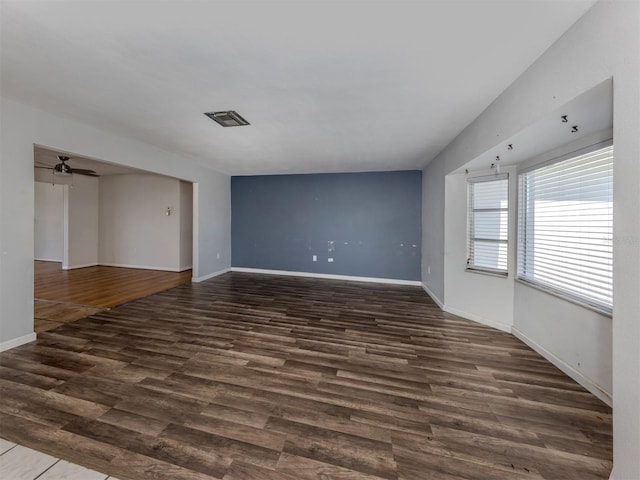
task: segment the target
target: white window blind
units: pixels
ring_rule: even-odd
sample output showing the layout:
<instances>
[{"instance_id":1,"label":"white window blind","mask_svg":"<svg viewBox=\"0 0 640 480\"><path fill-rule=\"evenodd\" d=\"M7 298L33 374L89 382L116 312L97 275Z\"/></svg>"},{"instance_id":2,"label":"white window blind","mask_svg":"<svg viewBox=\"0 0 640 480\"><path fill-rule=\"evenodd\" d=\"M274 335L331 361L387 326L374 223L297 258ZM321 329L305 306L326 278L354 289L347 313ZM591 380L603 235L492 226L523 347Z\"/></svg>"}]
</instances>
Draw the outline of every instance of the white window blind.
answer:
<instances>
[{"instance_id":1,"label":"white window blind","mask_svg":"<svg viewBox=\"0 0 640 480\"><path fill-rule=\"evenodd\" d=\"M613 200L613 145L605 147L521 174L519 178L518 277L523 280L555 291L563 295L610 312L612 306Z\"/></svg>"},{"instance_id":2,"label":"white window blind","mask_svg":"<svg viewBox=\"0 0 640 480\"><path fill-rule=\"evenodd\" d=\"M468 180L468 250L467 269L484 271L502 274L507 274L508 266L508 178L506 174L496 176L472 178Z\"/></svg>"}]
</instances>

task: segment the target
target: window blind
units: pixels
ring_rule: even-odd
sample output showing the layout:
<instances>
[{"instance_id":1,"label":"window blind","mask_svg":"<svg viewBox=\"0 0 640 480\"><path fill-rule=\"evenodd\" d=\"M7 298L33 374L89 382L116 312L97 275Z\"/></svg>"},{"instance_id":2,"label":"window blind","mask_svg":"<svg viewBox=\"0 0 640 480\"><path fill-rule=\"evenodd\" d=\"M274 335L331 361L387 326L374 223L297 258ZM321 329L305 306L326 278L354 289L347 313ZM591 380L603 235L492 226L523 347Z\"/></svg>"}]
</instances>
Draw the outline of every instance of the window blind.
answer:
<instances>
[{"instance_id":1,"label":"window blind","mask_svg":"<svg viewBox=\"0 0 640 480\"><path fill-rule=\"evenodd\" d=\"M518 278L551 289L569 297L610 312L612 306L613 242L613 144L605 147L521 174L519 178L518 249Z\"/></svg>"},{"instance_id":2,"label":"window blind","mask_svg":"<svg viewBox=\"0 0 640 480\"><path fill-rule=\"evenodd\" d=\"M496 176L472 178L468 180L468 251L467 268L471 270L478 270L506 274L508 267L508 178L506 174Z\"/></svg>"}]
</instances>

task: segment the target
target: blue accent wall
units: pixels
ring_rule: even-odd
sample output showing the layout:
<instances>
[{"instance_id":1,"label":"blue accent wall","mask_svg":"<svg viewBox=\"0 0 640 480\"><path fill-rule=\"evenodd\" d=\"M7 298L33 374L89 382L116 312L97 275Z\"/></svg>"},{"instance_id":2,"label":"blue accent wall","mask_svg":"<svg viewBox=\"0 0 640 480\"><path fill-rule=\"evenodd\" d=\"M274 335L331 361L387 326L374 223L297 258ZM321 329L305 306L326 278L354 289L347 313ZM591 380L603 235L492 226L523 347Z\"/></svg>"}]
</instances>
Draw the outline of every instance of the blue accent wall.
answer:
<instances>
[{"instance_id":1,"label":"blue accent wall","mask_svg":"<svg viewBox=\"0 0 640 480\"><path fill-rule=\"evenodd\" d=\"M232 232L232 266L303 272L411 280L421 280L421 171L381 172L293 175L239 176L231 178ZM316 262L311 261L314 254L318 257Z\"/></svg>"}]
</instances>

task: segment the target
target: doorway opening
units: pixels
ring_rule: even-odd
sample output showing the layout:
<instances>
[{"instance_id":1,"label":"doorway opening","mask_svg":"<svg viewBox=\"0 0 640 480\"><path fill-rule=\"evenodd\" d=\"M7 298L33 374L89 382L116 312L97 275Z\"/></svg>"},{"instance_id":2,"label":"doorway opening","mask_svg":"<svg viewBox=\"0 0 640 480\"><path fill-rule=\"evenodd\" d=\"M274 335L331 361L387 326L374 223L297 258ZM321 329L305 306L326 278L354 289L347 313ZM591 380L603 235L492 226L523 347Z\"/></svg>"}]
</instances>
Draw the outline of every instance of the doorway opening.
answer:
<instances>
[{"instance_id":1,"label":"doorway opening","mask_svg":"<svg viewBox=\"0 0 640 480\"><path fill-rule=\"evenodd\" d=\"M194 254L193 230L193 184L184 180L93 159L41 146L34 146L35 183L34 246L34 326L36 332L47 330L121 304L191 281ZM70 175L58 175L55 169L61 153L69 157ZM92 172L96 175L77 174L75 170Z\"/></svg>"}]
</instances>

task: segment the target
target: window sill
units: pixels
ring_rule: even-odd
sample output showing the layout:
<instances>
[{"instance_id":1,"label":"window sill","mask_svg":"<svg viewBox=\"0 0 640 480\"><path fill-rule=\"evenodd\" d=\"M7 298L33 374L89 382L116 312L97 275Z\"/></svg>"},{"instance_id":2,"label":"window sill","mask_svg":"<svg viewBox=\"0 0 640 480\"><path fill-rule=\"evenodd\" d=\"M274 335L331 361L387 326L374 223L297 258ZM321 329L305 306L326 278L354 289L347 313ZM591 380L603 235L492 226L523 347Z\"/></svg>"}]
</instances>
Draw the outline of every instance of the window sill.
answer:
<instances>
[{"instance_id":1,"label":"window sill","mask_svg":"<svg viewBox=\"0 0 640 480\"><path fill-rule=\"evenodd\" d=\"M573 304L592 311L612 319L612 311L604 308L593 305L548 287L531 282L521 278L516 278L516 282L522 285L535 289L553 296Z\"/></svg>"},{"instance_id":2,"label":"window sill","mask_svg":"<svg viewBox=\"0 0 640 480\"><path fill-rule=\"evenodd\" d=\"M466 272L480 274L485 275L502 278L507 278L508 276L508 272L495 271L476 268L467 267L465 270Z\"/></svg>"}]
</instances>

